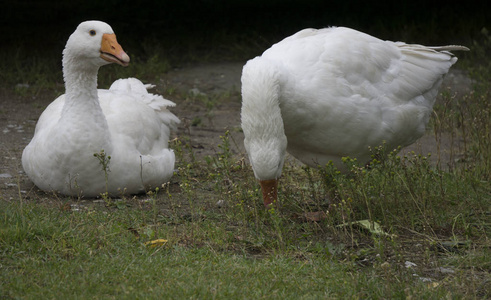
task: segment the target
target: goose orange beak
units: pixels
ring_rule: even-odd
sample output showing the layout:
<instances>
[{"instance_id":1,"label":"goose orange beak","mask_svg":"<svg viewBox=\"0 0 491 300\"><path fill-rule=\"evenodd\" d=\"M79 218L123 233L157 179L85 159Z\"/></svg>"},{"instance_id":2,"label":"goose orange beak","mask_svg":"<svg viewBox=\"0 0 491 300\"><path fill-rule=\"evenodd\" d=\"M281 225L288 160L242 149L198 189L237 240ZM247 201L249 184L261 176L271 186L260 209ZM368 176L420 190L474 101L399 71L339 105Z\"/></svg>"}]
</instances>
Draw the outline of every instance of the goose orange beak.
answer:
<instances>
[{"instance_id":1,"label":"goose orange beak","mask_svg":"<svg viewBox=\"0 0 491 300\"><path fill-rule=\"evenodd\" d=\"M128 66L130 61L129 56L124 52L122 48L117 41L115 34L103 34L101 43L100 56L103 59L111 63L115 63L119 64L123 66Z\"/></svg>"},{"instance_id":2,"label":"goose orange beak","mask_svg":"<svg viewBox=\"0 0 491 300\"><path fill-rule=\"evenodd\" d=\"M276 203L277 201L278 180L276 179L272 179L270 180L261 180L259 181L261 186L264 203L264 206L267 208Z\"/></svg>"}]
</instances>

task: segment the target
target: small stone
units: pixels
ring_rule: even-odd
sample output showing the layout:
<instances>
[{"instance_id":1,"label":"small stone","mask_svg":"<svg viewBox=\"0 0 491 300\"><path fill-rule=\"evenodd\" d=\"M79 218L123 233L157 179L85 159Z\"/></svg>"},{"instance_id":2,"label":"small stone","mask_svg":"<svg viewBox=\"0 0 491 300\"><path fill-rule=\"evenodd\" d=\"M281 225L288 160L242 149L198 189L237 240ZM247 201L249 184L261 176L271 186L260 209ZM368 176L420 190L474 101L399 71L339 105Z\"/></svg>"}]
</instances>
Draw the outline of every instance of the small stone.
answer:
<instances>
[{"instance_id":1,"label":"small stone","mask_svg":"<svg viewBox=\"0 0 491 300\"><path fill-rule=\"evenodd\" d=\"M197 88L192 88L194 89L191 89L188 91L190 95L195 96L205 96L206 94L202 92Z\"/></svg>"},{"instance_id":2,"label":"small stone","mask_svg":"<svg viewBox=\"0 0 491 300\"><path fill-rule=\"evenodd\" d=\"M430 278L426 277L421 277L416 274L413 274L413 276L417 277L423 282L431 282L434 281Z\"/></svg>"},{"instance_id":3,"label":"small stone","mask_svg":"<svg viewBox=\"0 0 491 300\"><path fill-rule=\"evenodd\" d=\"M452 274L456 272L455 271L449 268L439 267L438 270L442 273L448 274Z\"/></svg>"}]
</instances>

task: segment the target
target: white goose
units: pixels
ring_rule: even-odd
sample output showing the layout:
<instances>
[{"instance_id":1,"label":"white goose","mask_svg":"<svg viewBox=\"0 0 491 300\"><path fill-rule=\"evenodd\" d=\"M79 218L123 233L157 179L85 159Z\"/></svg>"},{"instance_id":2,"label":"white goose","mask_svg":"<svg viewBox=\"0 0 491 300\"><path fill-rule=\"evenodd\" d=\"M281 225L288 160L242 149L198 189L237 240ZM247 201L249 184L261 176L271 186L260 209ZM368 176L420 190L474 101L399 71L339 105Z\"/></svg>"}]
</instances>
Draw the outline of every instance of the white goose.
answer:
<instances>
[{"instance_id":1,"label":"white goose","mask_svg":"<svg viewBox=\"0 0 491 300\"><path fill-rule=\"evenodd\" d=\"M262 55L247 62L242 72L242 126L245 136L244 142L255 176L261 184L265 207L277 200L277 181L281 174L286 151L304 163L311 166L324 165L332 160L335 166L342 167L341 158L345 156L356 158L361 162L368 162L370 158L369 148L381 145L384 141L389 149L410 145L423 135L440 85L448 70L458 60L448 50L469 50L462 46L429 47L381 40L353 29L333 27L319 30L306 29L286 38L265 51Z\"/></svg>"},{"instance_id":2,"label":"white goose","mask_svg":"<svg viewBox=\"0 0 491 300\"><path fill-rule=\"evenodd\" d=\"M105 173L99 161L94 155L104 149L105 155L110 156L107 185L107 190L110 194L131 193L138 193L166 182L172 175L176 156L168 147L170 129L179 122L178 118L165 108L176 104L158 95L148 94L147 89L151 85L143 85L137 78L121 79L113 83L109 90L97 90L97 75L99 67L112 63L128 66L130 59L117 42L114 32L108 24L98 21L88 21L80 24L70 37L63 52L63 71L66 93L52 102L41 115L36 126L34 137L24 150L22 157L23 168L31 180L42 190L58 192L67 195L93 197L106 192Z\"/></svg>"}]
</instances>

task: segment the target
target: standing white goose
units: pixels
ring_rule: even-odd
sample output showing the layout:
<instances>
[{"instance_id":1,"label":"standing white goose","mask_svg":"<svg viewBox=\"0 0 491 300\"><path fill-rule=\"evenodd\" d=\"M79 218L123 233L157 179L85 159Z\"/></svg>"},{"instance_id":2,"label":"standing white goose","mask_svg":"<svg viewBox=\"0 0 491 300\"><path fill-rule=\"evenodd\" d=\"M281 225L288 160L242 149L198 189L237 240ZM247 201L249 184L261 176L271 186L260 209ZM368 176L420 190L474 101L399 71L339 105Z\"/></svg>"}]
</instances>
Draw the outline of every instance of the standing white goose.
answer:
<instances>
[{"instance_id":1,"label":"standing white goose","mask_svg":"<svg viewBox=\"0 0 491 300\"><path fill-rule=\"evenodd\" d=\"M341 158L345 156L356 158L361 162L368 162L370 157L369 147L377 147L385 142L388 149L410 145L423 135L439 88L446 73L457 60L448 50L469 50L462 46L429 47L381 40L353 29L334 27L319 30L306 29L286 38L265 51L262 55L247 62L242 72L242 126L245 136L244 142L255 176L261 184L265 207L277 200L277 181L281 174L286 151L304 163L311 166L324 165L332 160L335 166L341 167Z\"/></svg>"},{"instance_id":2,"label":"standing white goose","mask_svg":"<svg viewBox=\"0 0 491 300\"><path fill-rule=\"evenodd\" d=\"M168 147L170 129L179 123L179 119L165 108L176 104L158 95L149 94L146 89L151 87L134 78L117 80L108 90L97 89L97 75L99 67L112 63L128 66L130 59L117 42L114 32L108 24L98 21L88 21L80 24L70 37L63 52L63 71L66 93L52 102L41 115L36 126L34 137L24 150L22 157L23 168L35 185L46 191L53 191L68 195L94 197L107 191L111 194L130 193L139 193L147 188L158 187L172 176L176 156ZM98 159L93 155L102 151L110 158L106 183L105 173Z\"/></svg>"}]
</instances>

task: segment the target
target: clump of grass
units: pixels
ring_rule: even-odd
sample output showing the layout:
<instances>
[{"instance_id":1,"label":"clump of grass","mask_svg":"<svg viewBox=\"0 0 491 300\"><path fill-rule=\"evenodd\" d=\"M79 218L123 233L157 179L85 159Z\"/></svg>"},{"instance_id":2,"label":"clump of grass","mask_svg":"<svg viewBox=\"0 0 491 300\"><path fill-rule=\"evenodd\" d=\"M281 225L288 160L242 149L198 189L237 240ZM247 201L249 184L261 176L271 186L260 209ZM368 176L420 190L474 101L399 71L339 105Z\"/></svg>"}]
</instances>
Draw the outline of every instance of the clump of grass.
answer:
<instances>
[{"instance_id":1,"label":"clump of grass","mask_svg":"<svg viewBox=\"0 0 491 300\"><path fill-rule=\"evenodd\" d=\"M127 67L122 67L118 65L111 65L100 68L98 77L99 88L108 88L116 80L122 78L135 77L145 82L143 83L157 83L161 75L169 71L170 67L169 61L163 57L158 53L154 53L150 56L145 58L138 56L131 57L132 61Z\"/></svg>"},{"instance_id":2,"label":"clump of grass","mask_svg":"<svg viewBox=\"0 0 491 300\"><path fill-rule=\"evenodd\" d=\"M467 52L462 55L463 59L459 63L463 68L467 70L472 78L476 80L476 84L475 88L477 88L479 92L486 87L488 83L491 76L491 63L488 58L491 52L491 35L488 28L483 27L480 32L480 33L476 35L476 38L472 40L472 45L469 45L471 51Z\"/></svg>"},{"instance_id":3,"label":"clump of grass","mask_svg":"<svg viewBox=\"0 0 491 300\"><path fill-rule=\"evenodd\" d=\"M21 47L16 49L9 48L0 50L0 56L10 58L5 59L0 62L0 87L13 90L18 95L22 97L30 97L35 98L44 92L49 91L54 91L59 94L62 89L59 83L62 78L61 65L61 57L59 62L53 57L44 57L38 52L31 49L27 50Z\"/></svg>"},{"instance_id":4,"label":"clump of grass","mask_svg":"<svg viewBox=\"0 0 491 300\"><path fill-rule=\"evenodd\" d=\"M488 185L484 182L476 181L475 174L470 172L464 173L450 173L441 171L431 166L428 157L411 153L402 156L397 156L395 151L390 153L383 161L374 158L369 169L359 166L355 160L347 159L345 161L350 170L348 175L342 174L330 164L320 172L325 181L322 192L332 197L334 211L340 207L341 211L333 215L340 223L346 218L353 220L367 219L385 224L390 232L400 233L408 230L435 237L439 236L440 230L450 229L464 236L468 234L465 224L455 224L454 220L463 214L477 213L482 215L486 214L486 203L488 199L485 195Z\"/></svg>"}]
</instances>

